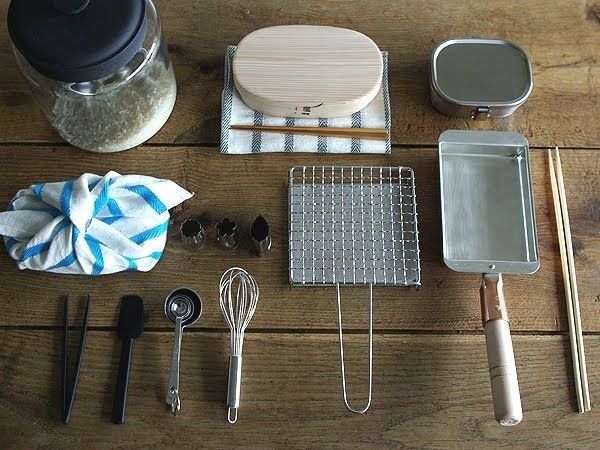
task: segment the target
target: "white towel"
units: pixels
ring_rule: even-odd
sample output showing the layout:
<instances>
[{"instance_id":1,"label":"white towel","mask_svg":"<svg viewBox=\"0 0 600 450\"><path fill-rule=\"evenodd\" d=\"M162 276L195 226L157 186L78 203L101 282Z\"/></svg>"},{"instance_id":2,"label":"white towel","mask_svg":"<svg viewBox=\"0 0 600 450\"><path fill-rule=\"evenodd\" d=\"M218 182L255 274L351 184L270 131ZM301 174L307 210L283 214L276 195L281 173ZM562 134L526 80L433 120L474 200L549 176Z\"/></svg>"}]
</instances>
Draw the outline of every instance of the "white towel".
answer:
<instances>
[{"instance_id":1,"label":"white towel","mask_svg":"<svg viewBox=\"0 0 600 450\"><path fill-rule=\"evenodd\" d=\"M153 268L161 257L166 241L170 216L168 210L193 196L172 181L137 175L122 175L111 171L103 177L92 174L84 174L76 180L37 184L19 191L10 203L6 212L0 213L0 235L4 235L6 247L11 257L18 261L18 268L60 273L98 275L128 270L148 271Z\"/></svg>"},{"instance_id":2,"label":"white towel","mask_svg":"<svg viewBox=\"0 0 600 450\"><path fill-rule=\"evenodd\" d=\"M269 116L251 109L242 100L234 85L232 70L232 59L236 46L228 46L225 59L225 83L222 95L221 144L221 153L238 154L269 152L307 152L330 153L391 153L391 143L390 139L391 117L388 83L388 52L382 52L383 64L383 73L381 89L372 102L362 110L350 116L325 119L300 119ZM345 127L360 128L386 128L388 132L388 139L384 141L345 138L309 136L230 130L230 125L241 125Z\"/></svg>"}]
</instances>

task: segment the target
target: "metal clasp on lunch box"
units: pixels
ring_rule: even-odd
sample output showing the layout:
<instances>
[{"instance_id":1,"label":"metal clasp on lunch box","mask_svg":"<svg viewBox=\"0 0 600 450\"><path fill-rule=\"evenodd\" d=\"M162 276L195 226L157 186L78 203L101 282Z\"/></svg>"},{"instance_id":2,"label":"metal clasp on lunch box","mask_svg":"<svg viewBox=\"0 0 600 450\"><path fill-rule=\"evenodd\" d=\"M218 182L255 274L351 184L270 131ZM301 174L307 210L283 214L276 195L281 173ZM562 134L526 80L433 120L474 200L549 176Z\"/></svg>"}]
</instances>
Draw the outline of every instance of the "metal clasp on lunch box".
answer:
<instances>
[{"instance_id":1,"label":"metal clasp on lunch box","mask_svg":"<svg viewBox=\"0 0 600 450\"><path fill-rule=\"evenodd\" d=\"M485 118L489 118L491 115L491 108L489 107L478 106L471 112L470 117L471 119L476 120L480 119L483 115Z\"/></svg>"}]
</instances>

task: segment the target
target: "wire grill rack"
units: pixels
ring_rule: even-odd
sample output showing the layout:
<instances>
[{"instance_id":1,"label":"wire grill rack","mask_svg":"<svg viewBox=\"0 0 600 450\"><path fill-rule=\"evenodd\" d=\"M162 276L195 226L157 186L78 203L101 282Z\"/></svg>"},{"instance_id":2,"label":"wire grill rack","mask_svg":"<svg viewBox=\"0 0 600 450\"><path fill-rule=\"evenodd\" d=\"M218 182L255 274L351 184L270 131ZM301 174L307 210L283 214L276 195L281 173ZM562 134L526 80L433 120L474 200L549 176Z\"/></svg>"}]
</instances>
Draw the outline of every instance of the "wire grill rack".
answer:
<instances>
[{"instance_id":1,"label":"wire grill rack","mask_svg":"<svg viewBox=\"0 0 600 450\"><path fill-rule=\"evenodd\" d=\"M357 167L349 166L317 167L292 167L289 176L289 233L290 283L296 285L368 284L389 285L420 285L419 241L414 174L410 167Z\"/></svg>"}]
</instances>

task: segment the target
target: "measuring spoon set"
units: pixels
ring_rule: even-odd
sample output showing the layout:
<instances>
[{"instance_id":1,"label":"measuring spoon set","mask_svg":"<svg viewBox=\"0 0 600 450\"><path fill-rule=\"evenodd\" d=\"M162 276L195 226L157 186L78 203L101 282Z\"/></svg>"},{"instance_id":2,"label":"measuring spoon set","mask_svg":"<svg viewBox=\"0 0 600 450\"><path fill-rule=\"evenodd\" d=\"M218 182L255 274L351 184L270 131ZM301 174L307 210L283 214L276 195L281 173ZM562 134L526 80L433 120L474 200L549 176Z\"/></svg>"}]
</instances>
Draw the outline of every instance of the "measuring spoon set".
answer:
<instances>
[{"instance_id":1,"label":"measuring spoon set","mask_svg":"<svg viewBox=\"0 0 600 450\"><path fill-rule=\"evenodd\" d=\"M183 331L185 327L193 325L200 317L202 312L202 303L201 299L197 293L190 289L185 288L181 288L172 292L167 298L165 302L164 309L166 317L175 325L175 333L173 345L173 350L169 374L166 401L167 405L170 405L172 413L176 415L180 411L181 403L179 393L179 374L180 356Z\"/></svg>"}]
</instances>

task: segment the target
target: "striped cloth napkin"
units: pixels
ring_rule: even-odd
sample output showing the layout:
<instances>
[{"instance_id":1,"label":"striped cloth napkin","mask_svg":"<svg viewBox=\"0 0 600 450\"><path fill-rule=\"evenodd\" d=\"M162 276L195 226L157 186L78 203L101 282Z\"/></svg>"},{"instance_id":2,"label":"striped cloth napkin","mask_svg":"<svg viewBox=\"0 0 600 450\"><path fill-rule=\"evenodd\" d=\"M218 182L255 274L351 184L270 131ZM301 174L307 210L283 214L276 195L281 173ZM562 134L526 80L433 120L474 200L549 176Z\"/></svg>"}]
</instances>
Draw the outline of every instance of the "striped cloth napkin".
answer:
<instances>
[{"instance_id":1,"label":"striped cloth napkin","mask_svg":"<svg viewBox=\"0 0 600 450\"><path fill-rule=\"evenodd\" d=\"M221 140L221 154L241 154L271 152L305 152L328 153L391 153L390 131L391 121L390 100L388 86L388 52L382 52L383 64L383 72L381 89L372 102L362 110L348 117L299 119L269 116L252 109L245 104L235 87L232 72L232 60L236 46L228 46L225 59L225 80L222 99ZM353 138L323 137L230 130L230 125L303 126L367 128L387 128L389 138L385 141L368 140Z\"/></svg>"},{"instance_id":2,"label":"striped cloth napkin","mask_svg":"<svg viewBox=\"0 0 600 450\"><path fill-rule=\"evenodd\" d=\"M103 177L87 173L75 180L32 185L27 189L20 190L9 204L6 212L0 213L0 235L4 236L6 247L11 257L16 260L19 268L69 274L103 275L127 270L150 271L161 257L165 246L170 216L168 210L193 196L172 181L137 175L122 175L111 171Z\"/></svg>"}]
</instances>

